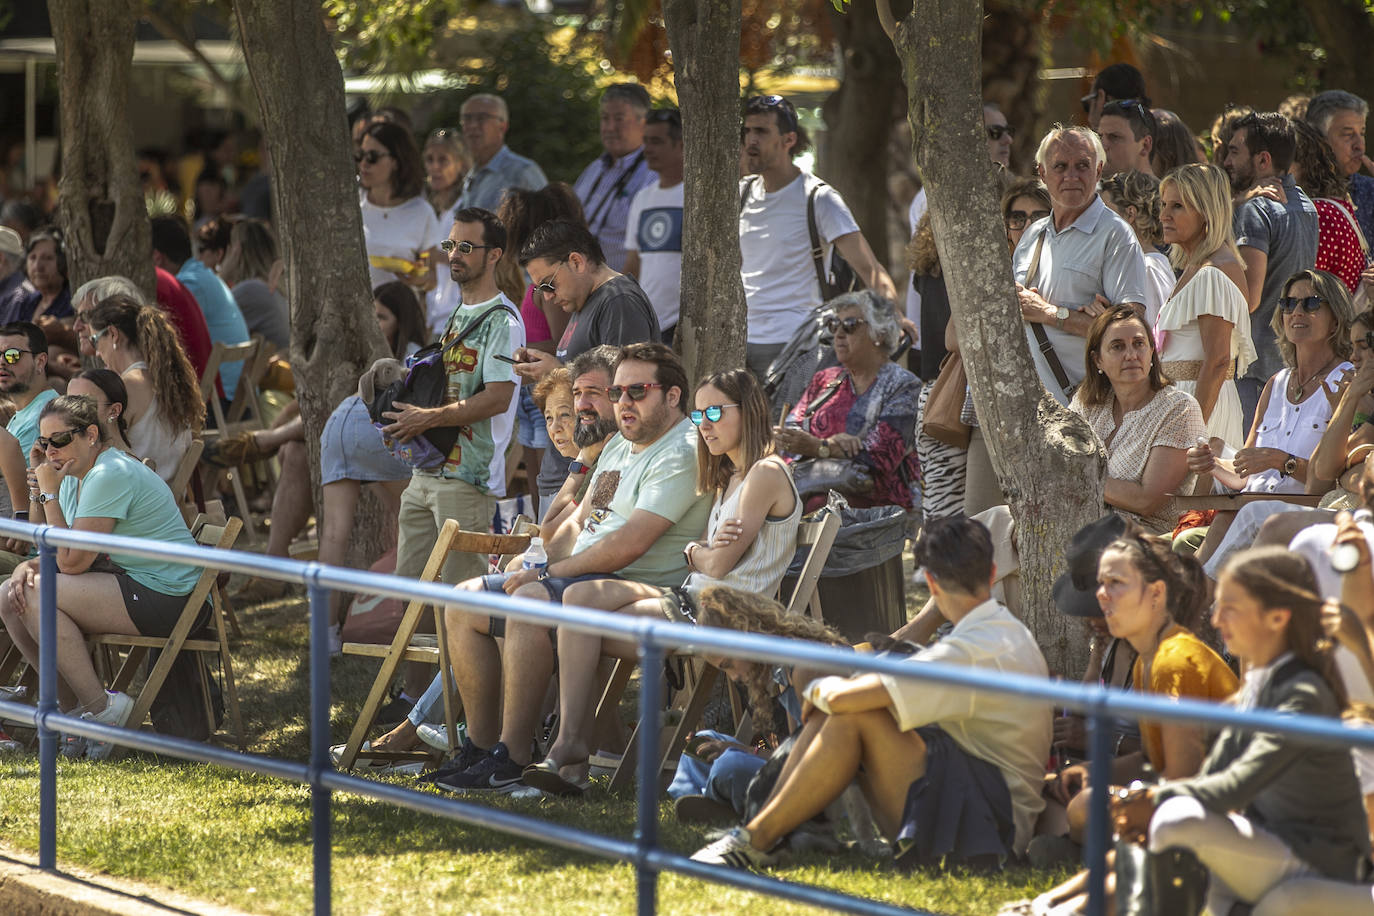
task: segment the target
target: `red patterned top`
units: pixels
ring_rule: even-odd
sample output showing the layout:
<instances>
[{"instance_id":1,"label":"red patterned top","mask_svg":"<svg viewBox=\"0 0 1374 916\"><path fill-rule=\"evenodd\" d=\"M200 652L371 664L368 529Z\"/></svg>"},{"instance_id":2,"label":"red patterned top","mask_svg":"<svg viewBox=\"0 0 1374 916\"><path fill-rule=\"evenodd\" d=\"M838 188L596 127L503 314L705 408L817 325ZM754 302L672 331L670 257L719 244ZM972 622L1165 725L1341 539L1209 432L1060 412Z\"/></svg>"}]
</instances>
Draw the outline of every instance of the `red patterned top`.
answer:
<instances>
[{"instance_id":1,"label":"red patterned top","mask_svg":"<svg viewBox=\"0 0 1374 916\"><path fill-rule=\"evenodd\" d=\"M1314 199L1319 221L1319 243L1315 265L1317 269L1327 271L1339 277L1350 292L1354 293L1360 281L1360 276L1366 265L1366 257L1353 221L1353 207L1344 201L1327 198Z\"/></svg>"}]
</instances>

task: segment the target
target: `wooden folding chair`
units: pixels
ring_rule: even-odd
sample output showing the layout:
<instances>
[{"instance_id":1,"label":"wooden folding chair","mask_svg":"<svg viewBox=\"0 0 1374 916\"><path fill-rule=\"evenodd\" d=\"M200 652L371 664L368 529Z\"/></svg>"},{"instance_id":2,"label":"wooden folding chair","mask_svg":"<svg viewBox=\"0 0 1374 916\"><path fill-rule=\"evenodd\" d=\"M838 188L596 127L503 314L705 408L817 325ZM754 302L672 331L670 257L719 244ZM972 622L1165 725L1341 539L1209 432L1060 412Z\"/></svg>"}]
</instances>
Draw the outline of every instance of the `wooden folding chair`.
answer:
<instances>
[{"instance_id":1,"label":"wooden folding chair","mask_svg":"<svg viewBox=\"0 0 1374 916\"><path fill-rule=\"evenodd\" d=\"M136 696L128 727L141 727L179 654L185 651L217 656L224 671L224 694L236 741L241 752L247 749L238 694L225 632L223 606L217 585L218 569L204 568L169 637L148 637L117 634L89 634L87 644L97 657L97 669L111 670L115 656L123 652L124 658L110 684L111 690L128 691L140 667L151 650L159 650L159 655ZM242 529L241 520L231 517L224 526L210 525L201 517L191 529L200 545L231 550ZM212 607L211 621L215 632L212 638L192 638L191 629L208 598ZM201 694L210 734L216 733L208 676L202 668Z\"/></svg>"},{"instance_id":2,"label":"wooden folding chair","mask_svg":"<svg viewBox=\"0 0 1374 916\"><path fill-rule=\"evenodd\" d=\"M788 614L810 613L817 620L823 620L817 589L819 578L841 525L840 515L828 507L823 507L800 522L797 538L798 548L808 551L787 607ZM662 758L659 772L663 771L680 753L699 722L710 699L719 673L717 668L698 658L697 671L689 676L690 691L681 716ZM635 662L619 658L598 706L597 717L615 713ZM618 792L632 785L637 757L640 726L637 722L610 784L611 791ZM733 690L730 695L738 736L749 727L748 717L744 715ZM643 676L659 676L654 672L645 672Z\"/></svg>"},{"instance_id":3,"label":"wooden folding chair","mask_svg":"<svg viewBox=\"0 0 1374 916\"><path fill-rule=\"evenodd\" d=\"M264 417L254 372L260 372L259 355L263 348L263 339L258 335L249 341L241 344L215 343L200 380L201 395L207 405L207 416L214 420L213 428L208 427L201 432L206 446L232 437L242 432L264 429ZM257 542L257 536L242 480L244 467L240 466L228 470L232 490L250 542ZM222 404L216 383L224 365L236 362L241 364L240 377L227 408Z\"/></svg>"},{"instance_id":4,"label":"wooden folding chair","mask_svg":"<svg viewBox=\"0 0 1374 916\"><path fill-rule=\"evenodd\" d=\"M451 668L441 607L434 612L436 635L415 635L427 603L417 599L408 604L391 644L343 643L342 653L383 659L382 664L338 762L338 769L351 770L358 758L393 760L423 760L432 757L427 751L394 752L363 750L362 746L388 693L391 684L402 662L420 662L439 665L444 702L444 722L449 736L455 736L457 717L462 705L447 674ZM438 582L449 552L467 552L487 555L519 552L528 546L531 534L494 535L461 530L456 520L450 519L444 523L419 579L424 582Z\"/></svg>"}]
</instances>

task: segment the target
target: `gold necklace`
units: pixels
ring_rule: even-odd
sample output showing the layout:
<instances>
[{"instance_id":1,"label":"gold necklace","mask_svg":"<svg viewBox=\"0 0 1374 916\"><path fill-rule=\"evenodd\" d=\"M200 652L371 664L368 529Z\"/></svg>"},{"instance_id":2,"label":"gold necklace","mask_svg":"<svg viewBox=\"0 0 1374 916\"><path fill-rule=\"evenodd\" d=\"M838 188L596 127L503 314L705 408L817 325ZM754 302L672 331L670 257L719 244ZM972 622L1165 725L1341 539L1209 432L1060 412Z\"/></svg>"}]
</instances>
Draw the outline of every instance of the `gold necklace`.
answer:
<instances>
[{"instance_id":1,"label":"gold necklace","mask_svg":"<svg viewBox=\"0 0 1374 916\"><path fill-rule=\"evenodd\" d=\"M1301 401L1303 399L1305 390L1307 386L1320 377L1324 376L1332 360L1329 360L1321 366L1318 371L1311 376L1296 389L1296 395L1290 393L1289 398L1293 400ZM1294 377L1290 372L1290 386Z\"/></svg>"}]
</instances>

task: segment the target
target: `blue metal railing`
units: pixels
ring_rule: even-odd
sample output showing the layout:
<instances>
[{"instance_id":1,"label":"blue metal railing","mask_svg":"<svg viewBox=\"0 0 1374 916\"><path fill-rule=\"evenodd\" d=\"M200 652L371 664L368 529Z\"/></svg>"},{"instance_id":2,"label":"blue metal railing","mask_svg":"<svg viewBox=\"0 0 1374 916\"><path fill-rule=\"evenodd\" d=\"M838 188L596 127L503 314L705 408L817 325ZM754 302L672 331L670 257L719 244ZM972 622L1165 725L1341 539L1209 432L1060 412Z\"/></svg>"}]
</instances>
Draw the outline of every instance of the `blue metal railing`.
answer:
<instances>
[{"instance_id":1,"label":"blue metal railing","mask_svg":"<svg viewBox=\"0 0 1374 916\"><path fill-rule=\"evenodd\" d=\"M1008 694L1082 711L1089 722L1092 785L1110 785L1110 720L1123 717L1262 729L1312 743L1374 748L1374 727L1350 727L1331 719L1252 711L1192 700L1176 700L1089 685L855 653L822 645L551 604L484 592L457 592L446 585L246 553L54 528L0 519L0 536L33 541L39 548L41 602L39 692L38 707L0 700L0 717L36 726L40 747L39 867L56 869L56 775L57 731L156 753L270 776L311 786L315 913L330 912L330 793L344 791L580 852L632 863L636 867L638 913L655 913L658 872L671 871L801 903L864 914L911 914L917 910L695 861L657 848L658 778L656 756L646 748L639 754L637 830L633 841L620 840L480 805L336 772L329 758L329 590L334 589L465 607L518 620L636 641L645 671L657 671L667 648L842 672L879 673L944 686ZM112 726L59 713L56 702L56 552L56 547L74 547L250 574L306 585L310 608L310 761L305 764ZM1104 913L1105 852L1109 839L1108 792L1095 792L1084 846L1090 872L1089 913ZM640 735L658 735L661 697L659 678L645 677L639 699Z\"/></svg>"}]
</instances>

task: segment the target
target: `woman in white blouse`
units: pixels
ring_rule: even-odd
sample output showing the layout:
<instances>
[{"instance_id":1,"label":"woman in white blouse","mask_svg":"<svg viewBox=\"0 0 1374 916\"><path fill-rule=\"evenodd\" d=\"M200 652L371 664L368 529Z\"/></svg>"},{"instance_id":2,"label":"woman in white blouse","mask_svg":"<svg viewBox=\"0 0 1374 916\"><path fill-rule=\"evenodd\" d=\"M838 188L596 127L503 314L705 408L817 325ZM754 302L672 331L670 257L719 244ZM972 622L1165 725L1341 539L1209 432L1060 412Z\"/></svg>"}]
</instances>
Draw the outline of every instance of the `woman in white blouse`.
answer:
<instances>
[{"instance_id":1,"label":"woman in white blouse","mask_svg":"<svg viewBox=\"0 0 1374 916\"><path fill-rule=\"evenodd\" d=\"M365 244L369 260L371 289L398 279L422 293L434 288L436 283L436 265L444 260L436 245L442 236L435 211L422 195L425 172L420 153L412 136L403 126L387 121L375 121L364 130L355 157L358 170Z\"/></svg>"}]
</instances>

